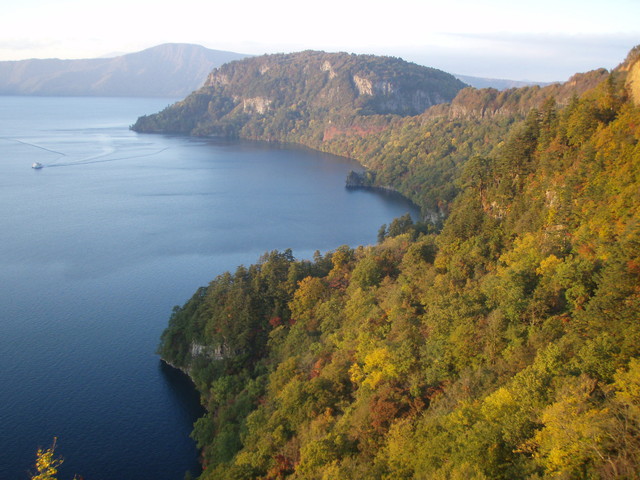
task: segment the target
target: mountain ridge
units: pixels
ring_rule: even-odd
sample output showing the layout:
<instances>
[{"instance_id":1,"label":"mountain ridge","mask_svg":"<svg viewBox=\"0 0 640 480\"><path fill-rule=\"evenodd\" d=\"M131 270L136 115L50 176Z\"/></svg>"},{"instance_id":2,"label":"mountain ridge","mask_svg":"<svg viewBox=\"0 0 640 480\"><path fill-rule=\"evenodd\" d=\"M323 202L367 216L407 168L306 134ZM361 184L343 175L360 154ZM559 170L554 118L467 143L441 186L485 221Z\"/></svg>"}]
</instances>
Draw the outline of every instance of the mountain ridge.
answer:
<instances>
[{"instance_id":1,"label":"mountain ridge","mask_svg":"<svg viewBox=\"0 0 640 480\"><path fill-rule=\"evenodd\" d=\"M72 60L56 59L34 59L0 62L0 95L82 96L100 96L183 97L201 86L209 72L214 68L230 61L247 57L247 55L231 52L208 49L199 45L170 43L160 45L138 52L106 58Z\"/></svg>"},{"instance_id":2,"label":"mountain ridge","mask_svg":"<svg viewBox=\"0 0 640 480\"><path fill-rule=\"evenodd\" d=\"M211 49L195 44L165 43L138 52L112 53L95 58L79 59L65 59L55 58L0 61L0 95L55 95L78 96L150 96L183 97L200 87L206 77L213 69L231 61L253 56L239 53ZM516 87L538 85L546 87L547 83L477 77L454 74L460 81L477 88L492 88L503 90ZM146 69L153 70L153 75L144 75ZM156 66L148 65L152 59Z\"/></svg>"}]
</instances>

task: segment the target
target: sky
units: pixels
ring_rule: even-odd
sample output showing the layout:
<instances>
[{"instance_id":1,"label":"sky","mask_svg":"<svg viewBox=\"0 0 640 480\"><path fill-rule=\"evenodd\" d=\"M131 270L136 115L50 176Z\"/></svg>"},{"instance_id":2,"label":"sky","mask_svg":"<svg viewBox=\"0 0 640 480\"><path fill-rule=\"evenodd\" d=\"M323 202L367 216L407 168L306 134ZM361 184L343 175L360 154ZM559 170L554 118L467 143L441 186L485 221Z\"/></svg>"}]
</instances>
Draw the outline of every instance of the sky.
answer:
<instances>
[{"instance_id":1,"label":"sky","mask_svg":"<svg viewBox=\"0 0 640 480\"><path fill-rule=\"evenodd\" d=\"M306 49L389 55L461 75L536 81L562 81L576 73L602 67L610 69L622 62L631 48L640 43L640 0L439 0L324 0L312 2L292 0L0 0L0 60L17 60L33 58L91 58L134 52L165 43L193 43L213 49L252 54L301 51Z\"/></svg>"}]
</instances>

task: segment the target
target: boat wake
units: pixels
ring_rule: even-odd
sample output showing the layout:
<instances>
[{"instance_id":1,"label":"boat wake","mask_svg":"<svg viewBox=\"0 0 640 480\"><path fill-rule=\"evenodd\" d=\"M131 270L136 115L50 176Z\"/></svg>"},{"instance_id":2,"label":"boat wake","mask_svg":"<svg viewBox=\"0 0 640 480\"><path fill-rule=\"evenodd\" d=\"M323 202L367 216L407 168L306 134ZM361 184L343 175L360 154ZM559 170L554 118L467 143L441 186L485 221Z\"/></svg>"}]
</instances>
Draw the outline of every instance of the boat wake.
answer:
<instances>
[{"instance_id":1,"label":"boat wake","mask_svg":"<svg viewBox=\"0 0 640 480\"><path fill-rule=\"evenodd\" d=\"M4 139L14 141L21 144L39 149L52 153L62 156L66 156L66 154L40 145L28 142L15 138L4 137Z\"/></svg>"},{"instance_id":2,"label":"boat wake","mask_svg":"<svg viewBox=\"0 0 640 480\"><path fill-rule=\"evenodd\" d=\"M167 150L169 147L142 154L125 156L114 158L104 158L111 154L111 153L104 155L95 156L88 159L80 160L71 162L55 163L46 166L50 168L57 167L63 167L80 166L101 163L105 163L126 160L148 157L157 155Z\"/></svg>"},{"instance_id":3,"label":"boat wake","mask_svg":"<svg viewBox=\"0 0 640 480\"><path fill-rule=\"evenodd\" d=\"M110 148L99 154L77 160L71 160L72 156L60 151L45 147L41 145L16 138L10 137L0 137L4 140L12 141L20 144L48 152L59 156L57 158L48 163L34 162L31 166L32 168L38 170L43 168L64 167L78 166L127 160L148 157L157 155L163 152L170 147L167 147L148 152L135 155L129 155L109 158L119 152L114 149ZM63 158L68 160L61 162Z\"/></svg>"}]
</instances>

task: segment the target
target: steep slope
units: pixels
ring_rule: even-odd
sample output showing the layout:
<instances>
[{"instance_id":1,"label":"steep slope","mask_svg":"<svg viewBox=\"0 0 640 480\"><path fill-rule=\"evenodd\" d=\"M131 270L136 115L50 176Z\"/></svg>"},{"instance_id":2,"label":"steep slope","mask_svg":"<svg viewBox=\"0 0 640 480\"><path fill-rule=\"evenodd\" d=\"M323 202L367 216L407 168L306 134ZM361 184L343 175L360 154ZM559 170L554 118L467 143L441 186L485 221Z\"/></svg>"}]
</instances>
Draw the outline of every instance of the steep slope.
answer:
<instances>
[{"instance_id":1,"label":"steep slope","mask_svg":"<svg viewBox=\"0 0 640 480\"><path fill-rule=\"evenodd\" d=\"M198 135L227 135L283 141L302 135L309 137L321 136L325 124L335 121L343 123L357 117L379 114L416 115L433 105L451 100L464 84L447 73L409 63L396 58L307 51L293 54L266 55L229 63L213 71L202 88L185 99L159 113L138 119L132 129L142 132L168 132Z\"/></svg>"},{"instance_id":2,"label":"steep slope","mask_svg":"<svg viewBox=\"0 0 640 480\"><path fill-rule=\"evenodd\" d=\"M119 56L114 58L77 60L39 59L0 62L0 95L122 96L177 97L185 96L201 86L212 69L224 63L247 56L230 52L211 50L196 45L180 44L165 44L136 53Z\"/></svg>"},{"instance_id":3,"label":"steep slope","mask_svg":"<svg viewBox=\"0 0 640 480\"><path fill-rule=\"evenodd\" d=\"M219 276L173 313L158 349L164 358L190 372L210 413L198 421L193 432L206 462L202 479L413 478L640 478L640 124L640 107L636 103L635 82L640 56L637 48L619 68L601 76L601 81L564 105L552 98L492 133L498 115L472 119L480 134L467 134L473 146L494 143L490 149L476 148L452 175L459 191L439 234L400 218L380 232L380 245L353 249L345 246L309 261L295 261L290 251L267 253L258 264ZM413 117L412 126L393 139L398 150L411 149L425 133ZM439 131L452 146L461 132L452 126L461 120L442 116L439 121L453 123ZM453 150L438 152L445 160Z\"/></svg>"}]
</instances>

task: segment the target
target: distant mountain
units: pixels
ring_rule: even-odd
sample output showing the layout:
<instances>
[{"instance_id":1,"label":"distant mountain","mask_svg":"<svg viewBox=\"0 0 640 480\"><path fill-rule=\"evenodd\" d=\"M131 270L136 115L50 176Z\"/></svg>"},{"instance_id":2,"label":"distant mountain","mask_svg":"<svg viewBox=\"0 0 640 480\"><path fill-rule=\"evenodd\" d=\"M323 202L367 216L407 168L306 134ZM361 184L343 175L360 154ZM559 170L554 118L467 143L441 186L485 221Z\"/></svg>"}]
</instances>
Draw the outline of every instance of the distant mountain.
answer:
<instances>
[{"instance_id":1,"label":"distant mountain","mask_svg":"<svg viewBox=\"0 0 640 480\"><path fill-rule=\"evenodd\" d=\"M302 131L313 136L322 136L325 124L336 125L376 114L416 115L433 105L451 101L465 84L448 73L390 57L306 51L288 54L265 55L228 63L214 70L209 76L203 87L182 101L157 114L140 118L133 128L138 131L183 133L201 135L219 135L292 141L301 141L295 136Z\"/></svg>"},{"instance_id":2,"label":"distant mountain","mask_svg":"<svg viewBox=\"0 0 640 480\"><path fill-rule=\"evenodd\" d=\"M248 55L224 51L211 50L201 46L188 44L164 44L135 53L109 58L83 59L79 60L39 59L0 62L0 95L98 96L173 97L184 97L202 85L212 69L230 61L243 58Z\"/></svg>"},{"instance_id":3,"label":"distant mountain","mask_svg":"<svg viewBox=\"0 0 640 480\"><path fill-rule=\"evenodd\" d=\"M476 88L493 88L499 90L503 90L513 88L517 88L529 86L546 86L555 82L543 82L521 81L504 79L500 79L477 77L464 75L454 74L455 77L469 85Z\"/></svg>"}]
</instances>

